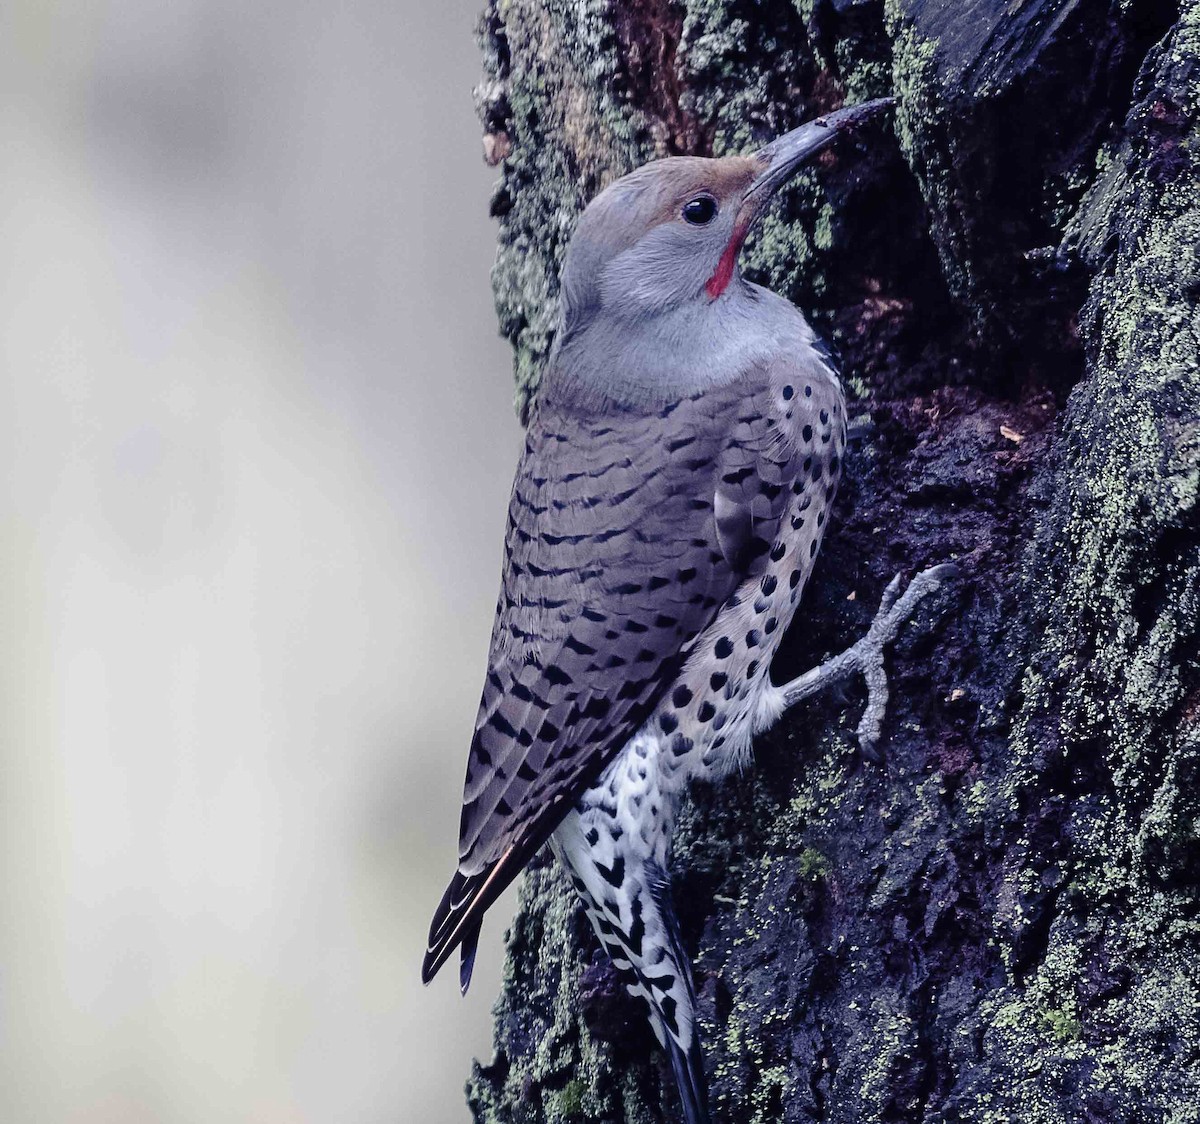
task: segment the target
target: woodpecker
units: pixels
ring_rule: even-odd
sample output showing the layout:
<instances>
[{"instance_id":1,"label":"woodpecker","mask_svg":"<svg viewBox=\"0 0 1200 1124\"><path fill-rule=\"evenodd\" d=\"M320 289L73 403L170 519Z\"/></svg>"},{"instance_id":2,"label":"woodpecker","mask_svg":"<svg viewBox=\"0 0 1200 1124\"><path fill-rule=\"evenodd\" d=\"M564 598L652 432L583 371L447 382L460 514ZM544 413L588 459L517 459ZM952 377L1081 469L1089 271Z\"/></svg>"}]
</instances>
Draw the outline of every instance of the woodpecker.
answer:
<instances>
[{"instance_id":1,"label":"woodpecker","mask_svg":"<svg viewBox=\"0 0 1200 1124\"><path fill-rule=\"evenodd\" d=\"M461 950L460 987L469 984L483 913L547 840L579 893L596 934L629 992L644 1001L654 1033L669 1056L687 1124L709 1124L691 971L672 906L667 854L679 803L691 779L716 779L747 763L753 739L804 697L852 674L865 675L869 698L858 733L862 749L873 756L888 697L882 654L919 601L953 573L947 566L921 572L904 590L896 576L866 637L823 665L780 687L769 679L770 663L801 598L827 525L846 446L846 402L828 353L794 305L738 273L740 247L778 188L839 134L879 114L892 100L882 99L819 117L749 155L719 158L675 157L651 162L605 188L584 210L571 241L561 275L561 321L531 416L510 502L505 562L486 676L466 771L457 869L433 918L422 976L427 983L456 948Z\"/></svg>"}]
</instances>

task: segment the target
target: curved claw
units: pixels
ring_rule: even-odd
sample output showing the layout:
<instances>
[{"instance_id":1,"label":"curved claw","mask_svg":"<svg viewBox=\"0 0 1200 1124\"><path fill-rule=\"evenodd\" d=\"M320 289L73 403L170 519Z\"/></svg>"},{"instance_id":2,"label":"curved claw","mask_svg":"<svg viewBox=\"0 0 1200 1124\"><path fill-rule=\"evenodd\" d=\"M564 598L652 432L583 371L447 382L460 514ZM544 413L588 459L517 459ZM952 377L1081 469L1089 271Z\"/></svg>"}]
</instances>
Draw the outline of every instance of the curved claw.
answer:
<instances>
[{"instance_id":1,"label":"curved claw","mask_svg":"<svg viewBox=\"0 0 1200 1124\"><path fill-rule=\"evenodd\" d=\"M917 590L916 599L920 600L947 582L961 576L962 572L961 567L954 563L942 563L922 571L916 575L910 583L906 593Z\"/></svg>"},{"instance_id":2,"label":"curved claw","mask_svg":"<svg viewBox=\"0 0 1200 1124\"><path fill-rule=\"evenodd\" d=\"M881 598L879 612L883 614L889 612L896 602L900 595L901 585L903 574L899 571L888 584Z\"/></svg>"},{"instance_id":3,"label":"curved claw","mask_svg":"<svg viewBox=\"0 0 1200 1124\"><path fill-rule=\"evenodd\" d=\"M890 694L890 689L881 653L879 658L863 670L868 692L868 699L856 731L860 750L864 757L876 764L882 764L884 758L877 748L882 737L882 724Z\"/></svg>"},{"instance_id":4,"label":"curved claw","mask_svg":"<svg viewBox=\"0 0 1200 1124\"><path fill-rule=\"evenodd\" d=\"M879 638L884 645L894 639L902 625L910 619L918 604L948 580L961 572L955 564L943 564L923 571L915 576L901 595L899 595L901 575L897 574L888 585L881 600L880 609L868 630L868 637Z\"/></svg>"}]
</instances>

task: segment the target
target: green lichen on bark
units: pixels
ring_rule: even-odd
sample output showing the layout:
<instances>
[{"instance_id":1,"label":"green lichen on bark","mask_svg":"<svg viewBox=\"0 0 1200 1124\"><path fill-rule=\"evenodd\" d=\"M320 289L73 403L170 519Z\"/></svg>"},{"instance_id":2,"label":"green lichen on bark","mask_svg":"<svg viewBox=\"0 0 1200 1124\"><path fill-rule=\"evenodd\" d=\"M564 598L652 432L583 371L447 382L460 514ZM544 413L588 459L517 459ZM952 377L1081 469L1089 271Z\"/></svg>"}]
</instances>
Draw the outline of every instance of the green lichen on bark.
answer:
<instances>
[{"instance_id":1,"label":"green lichen on bark","mask_svg":"<svg viewBox=\"0 0 1200 1124\"><path fill-rule=\"evenodd\" d=\"M1200 357L1197 353L1200 5L975 1L962 5L867 0L616 0L578 4L496 0L485 22L484 125L509 145L495 202L502 236L495 281L502 328L514 343L519 400L531 393L557 317L555 275L576 212L600 185L653 154L740 150L847 98L895 92L899 146L845 152L799 182L748 250L749 269L800 304L845 344L867 436L849 459L838 515L775 678L794 673L859 636L890 573L960 556L972 579L928 607L896 646L887 767L864 767L852 744L858 704L818 699L761 741L755 773L697 793L681 814L675 848L675 895L696 972L715 1118L730 1121L1200 1121L1200 635ZM564 879L545 862L526 878L496 1017L496 1057L474 1070L467 1097L479 1123L672 1120L670 1078L637 1009L618 993ZM959 310L920 318L948 292ZM1058 118L1045 110L1070 85Z\"/></svg>"},{"instance_id":2,"label":"green lichen on bark","mask_svg":"<svg viewBox=\"0 0 1200 1124\"><path fill-rule=\"evenodd\" d=\"M1030 303L1019 294L1028 280L1027 251L1058 243L1064 224L1090 181L1091 159L1105 132L1126 107L1120 100L1156 29L1167 22L1167 4L1149 0L1139 6L1054 0L1012 6L977 0L948 5L918 0L886 0L886 23L894 43L893 68L900 144L922 188L946 283L985 347L1028 346L1029 322L1046 319L1044 290Z\"/></svg>"},{"instance_id":3,"label":"green lichen on bark","mask_svg":"<svg viewBox=\"0 0 1200 1124\"><path fill-rule=\"evenodd\" d=\"M1057 902L1044 954L1018 986L997 995L984 1047L1010 1079L974 1101L980 1119L1061 1120L1061 1083L1075 1085L1079 1099L1105 1105L1104 1119L1200 1120L1200 889L1196 882L1200 847L1200 365L1200 5L1190 4L1163 48L1151 57L1138 84L1123 143L1093 187L1070 231L1069 249L1087 257L1096 273L1082 319L1090 372L1072 396L1064 421L1055 492L1033 545L1029 588L1056 591L1042 606L1037 652L1022 682L1023 703L1013 732L1011 783L1000 795L1025 813L1058 802L1071 845L1055 877ZM1026 853L1009 870L1011 881L1039 886L1045 871L1041 855ZM1106 993L1088 1001L1089 981L1102 962ZM1000 924L1021 927L1018 900ZM1034 1054L1054 1063L1032 1070L1027 1062Z\"/></svg>"},{"instance_id":4,"label":"green lichen on bark","mask_svg":"<svg viewBox=\"0 0 1200 1124\"><path fill-rule=\"evenodd\" d=\"M501 333L513 344L517 408L524 409L535 390L558 321L558 274L571 230L584 203L603 186L648 159L666 154L667 139L655 117L632 104L626 93L625 69L618 54L619 40L610 18L610 5L600 0L556 0L536 4L514 1L493 3L480 23L485 75L477 93L486 130L503 173L492 202L492 213L500 219L499 247L492 278Z\"/></svg>"}]
</instances>

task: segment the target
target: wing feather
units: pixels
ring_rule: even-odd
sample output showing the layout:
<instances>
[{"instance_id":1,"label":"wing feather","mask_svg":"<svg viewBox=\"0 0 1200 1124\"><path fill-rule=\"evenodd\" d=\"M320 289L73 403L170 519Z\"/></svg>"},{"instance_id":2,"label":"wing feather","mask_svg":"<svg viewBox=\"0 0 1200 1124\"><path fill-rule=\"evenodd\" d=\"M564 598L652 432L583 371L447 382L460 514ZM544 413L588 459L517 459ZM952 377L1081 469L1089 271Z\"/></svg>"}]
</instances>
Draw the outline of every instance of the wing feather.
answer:
<instances>
[{"instance_id":1,"label":"wing feather","mask_svg":"<svg viewBox=\"0 0 1200 1124\"><path fill-rule=\"evenodd\" d=\"M481 915L545 841L574 802L646 719L677 674L690 646L744 579L757 570L779 528L798 454L784 432L782 409L772 410L774 373L759 369L725 388L711 389L655 412L582 415L546 396L534 413L510 503L505 570L492 638L488 672L469 757L460 832L460 863L434 917L423 972L427 982L461 942L465 986Z\"/></svg>"}]
</instances>

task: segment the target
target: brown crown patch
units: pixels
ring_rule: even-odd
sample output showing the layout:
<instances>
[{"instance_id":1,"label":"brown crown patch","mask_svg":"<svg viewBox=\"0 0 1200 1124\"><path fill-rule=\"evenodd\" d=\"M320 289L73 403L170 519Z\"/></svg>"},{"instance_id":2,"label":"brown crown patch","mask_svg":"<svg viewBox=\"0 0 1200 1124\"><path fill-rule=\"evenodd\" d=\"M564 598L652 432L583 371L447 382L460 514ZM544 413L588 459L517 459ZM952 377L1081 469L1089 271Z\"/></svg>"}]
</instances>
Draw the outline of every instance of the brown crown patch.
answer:
<instances>
[{"instance_id":1,"label":"brown crown patch","mask_svg":"<svg viewBox=\"0 0 1200 1124\"><path fill-rule=\"evenodd\" d=\"M764 169L756 157L734 156L715 159L685 156L668 158L647 166L655 170L660 204L654 210L651 226L675 219L685 203L702 192L710 193L721 204L740 199Z\"/></svg>"}]
</instances>

